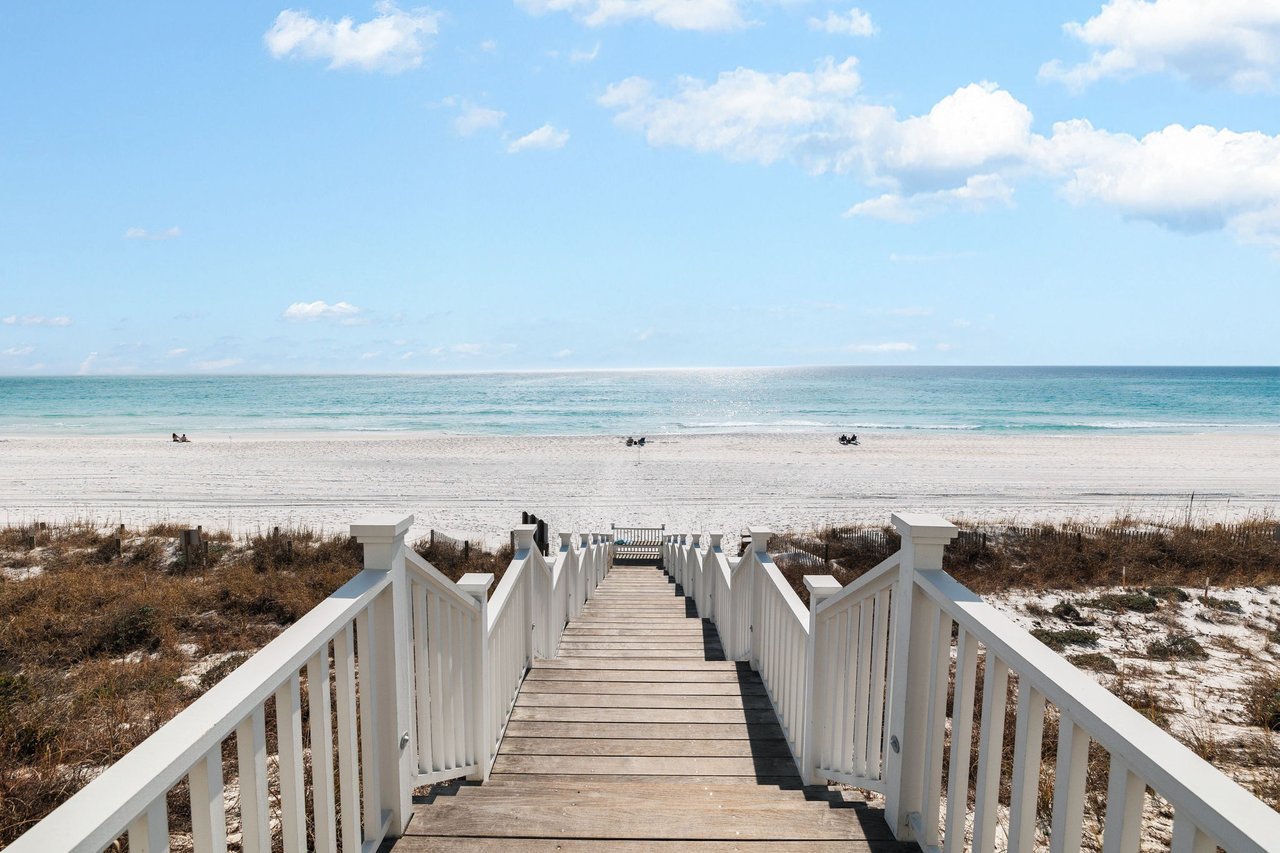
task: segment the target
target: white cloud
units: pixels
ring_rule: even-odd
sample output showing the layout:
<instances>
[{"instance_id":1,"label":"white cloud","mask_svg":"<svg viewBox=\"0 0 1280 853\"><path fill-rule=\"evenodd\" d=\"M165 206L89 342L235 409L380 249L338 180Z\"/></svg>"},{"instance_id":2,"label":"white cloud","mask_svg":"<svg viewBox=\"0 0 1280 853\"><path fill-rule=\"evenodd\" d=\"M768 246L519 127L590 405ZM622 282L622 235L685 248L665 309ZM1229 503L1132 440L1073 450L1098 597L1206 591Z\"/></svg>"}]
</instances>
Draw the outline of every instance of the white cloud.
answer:
<instances>
[{"instance_id":1,"label":"white cloud","mask_svg":"<svg viewBox=\"0 0 1280 853\"><path fill-rule=\"evenodd\" d=\"M516 0L517 5L530 14L539 15L555 12L567 12L586 26L595 27L637 20L647 20L673 29L710 31L739 29L747 25L742 9L743 0Z\"/></svg>"},{"instance_id":2,"label":"white cloud","mask_svg":"<svg viewBox=\"0 0 1280 853\"><path fill-rule=\"evenodd\" d=\"M32 354L36 349L32 346L24 346L20 347L9 347L2 351L0 351L0 355L12 357L18 357Z\"/></svg>"},{"instance_id":3,"label":"white cloud","mask_svg":"<svg viewBox=\"0 0 1280 853\"><path fill-rule=\"evenodd\" d=\"M456 132L462 136L470 136L481 130L499 128L506 116L505 112L468 103L464 103L459 114L454 120L453 124Z\"/></svg>"},{"instance_id":4,"label":"white cloud","mask_svg":"<svg viewBox=\"0 0 1280 853\"><path fill-rule=\"evenodd\" d=\"M1280 245L1280 137L1257 132L1241 133L1204 126L1189 128L1174 124L1140 138L1094 128L1087 120L1077 120L1054 125L1052 136L1038 143L1034 162L1043 172L1065 178L1064 194L1073 203L1099 202L1130 218L1150 221L1175 231L1198 232L1227 228L1243 241Z\"/></svg>"},{"instance_id":5,"label":"white cloud","mask_svg":"<svg viewBox=\"0 0 1280 853\"><path fill-rule=\"evenodd\" d=\"M376 358L382 354L381 351L371 351L362 353L359 358L362 360L367 360Z\"/></svg>"},{"instance_id":6,"label":"white cloud","mask_svg":"<svg viewBox=\"0 0 1280 853\"><path fill-rule=\"evenodd\" d=\"M299 302L291 304L283 313L284 319L296 322L307 322L323 319L334 319L349 325L361 314L361 309L345 301L330 304L322 300L318 300L310 303Z\"/></svg>"},{"instance_id":7,"label":"white cloud","mask_svg":"<svg viewBox=\"0 0 1280 853\"><path fill-rule=\"evenodd\" d=\"M165 356L167 358L176 358L186 354L190 351L186 348L175 348L168 351Z\"/></svg>"},{"instance_id":8,"label":"white cloud","mask_svg":"<svg viewBox=\"0 0 1280 853\"><path fill-rule=\"evenodd\" d=\"M911 223L938 212L957 208L972 211L981 211L992 203L1000 203L1006 206L1012 205L1013 190L998 174L972 176L967 179L964 186L952 189L923 192L907 195L892 193L858 203L845 212L847 216L863 216L903 223Z\"/></svg>"},{"instance_id":9,"label":"white cloud","mask_svg":"<svg viewBox=\"0 0 1280 853\"><path fill-rule=\"evenodd\" d=\"M811 29L818 30L831 34L838 34L864 37L874 35L877 31L868 13L854 6L846 13L842 14L831 10L825 19L821 19L814 17L808 18L808 24Z\"/></svg>"},{"instance_id":10,"label":"white cloud","mask_svg":"<svg viewBox=\"0 0 1280 853\"><path fill-rule=\"evenodd\" d=\"M244 359L236 358L225 358L221 359L199 361L192 363L195 368L202 371L213 371L222 370L242 364Z\"/></svg>"},{"instance_id":11,"label":"white cloud","mask_svg":"<svg viewBox=\"0 0 1280 853\"><path fill-rule=\"evenodd\" d=\"M88 375L90 372L94 363L98 359L98 354L96 351L88 354L80 364L77 370L77 375Z\"/></svg>"},{"instance_id":12,"label":"white cloud","mask_svg":"<svg viewBox=\"0 0 1280 853\"><path fill-rule=\"evenodd\" d=\"M1280 70L1280 5L1271 0L1108 0L1097 15L1082 23L1072 22L1063 26L1067 34L1093 49L1089 60L1067 68L1059 59L1046 63L1040 70L1041 79L1060 81L1077 91L1105 77L1122 77L1165 72L1206 85L1225 85L1240 91L1274 90Z\"/></svg>"},{"instance_id":13,"label":"white cloud","mask_svg":"<svg viewBox=\"0 0 1280 853\"><path fill-rule=\"evenodd\" d=\"M844 347L845 351L856 353L870 353L877 354L908 352L914 352L917 348L915 344L904 342L887 342L885 343L866 343L852 344Z\"/></svg>"},{"instance_id":14,"label":"white cloud","mask_svg":"<svg viewBox=\"0 0 1280 853\"><path fill-rule=\"evenodd\" d=\"M902 218L951 203L972 205L1005 195L987 175L1024 160L1032 140L1030 110L1008 93L989 83L970 84L941 99L927 114L900 120L892 108L868 103L860 95L861 81L855 57L839 63L827 58L813 72L767 73L745 68L723 73L712 83L683 77L672 96L658 96L652 81L631 77L607 88L599 103L614 111L617 125L642 132L652 146L676 146L720 154L731 160L769 164L788 158L813 173L859 173L869 184L887 186L893 196L936 193L915 205L902 205L897 197L877 202L860 212L876 209Z\"/></svg>"},{"instance_id":15,"label":"white cloud","mask_svg":"<svg viewBox=\"0 0 1280 853\"><path fill-rule=\"evenodd\" d=\"M483 345L476 343L460 343L450 346L449 351L456 354L467 355L479 355L483 353L485 349Z\"/></svg>"},{"instance_id":16,"label":"white cloud","mask_svg":"<svg viewBox=\"0 0 1280 853\"><path fill-rule=\"evenodd\" d=\"M643 133L650 146L675 146L765 165L788 159L813 173L853 173L881 193L851 206L846 214L908 223L949 209L976 211L1013 204L1014 181L1038 176L1064 181L1064 195L1074 203L1098 202L1129 218L1146 220L1177 231L1231 230L1241 241L1280 245L1280 136L1200 126L1173 125L1139 138L1098 129L1083 120L1057 123L1048 138L1031 132L1031 110L1007 92L990 83L969 84L940 99L926 114L900 119L892 108L869 103L862 94L856 59L823 60L813 72L770 73L744 68L722 73L712 82L682 77L670 95L659 94L653 82L635 76L609 86L598 102L613 112L616 125Z\"/></svg>"},{"instance_id":17,"label":"white cloud","mask_svg":"<svg viewBox=\"0 0 1280 853\"><path fill-rule=\"evenodd\" d=\"M572 349L564 348L553 354L553 358L561 359L569 357L573 355L574 351Z\"/></svg>"},{"instance_id":18,"label":"white cloud","mask_svg":"<svg viewBox=\"0 0 1280 853\"><path fill-rule=\"evenodd\" d=\"M263 38L270 53L277 58L289 56L326 60L330 69L354 67L367 71L397 72L419 66L429 45L429 37L438 33L440 14L426 8L402 10L388 0L374 4L375 18L358 24L348 17L335 21L314 18L308 12L290 9L281 12Z\"/></svg>"},{"instance_id":19,"label":"white cloud","mask_svg":"<svg viewBox=\"0 0 1280 853\"><path fill-rule=\"evenodd\" d=\"M497 50L497 42L493 39L486 39L480 43L480 48L483 52L492 53Z\"/></svg>"},{"instance_id":20,"label":"white cloud","mask_svg":"<svg viewBox=\"0 0 1280 853\"><path fill-rule=\"evenodd\" d=\"M177 225L167 229L158 231L151 231L147 229L139 227L131 227L127 229L123 235L125 239L134 239L154 241L160 241L178 238L182 235L182 231Z\"/></svg>"},{"instance_id":21,"label":"white cloud","mask_svg":"<svg viewBox=\"0 0 1280 853\"><path fill-rule=\"evenodd\" d=\"M72 325L72 319L67 316L21 315L8 315L0 319L0 324L9 325L59 327L66 327Z\"/></svg>"},{"instance_id":22,"label":"white cloud","mask_svg":"<svg viewBox=\"0 0 1280 853\"><path fill-rule=\"evenodd\" d=\"M884 313L890 316L908 318L916 318L932 316L934 312L932 308L916 306L887 309Z\"/></svg>"},{"instance_id":23,"label":"white cloud","mask_svg":"<svg viewBox=\"0 0 1280 853\"><path fill-rule=\"evenodd\" d=\"M945 342L940 342L934 345L935 350L942 352L947 352L955 350L956 346L953 344Z\"/></svg>"},{"instance_id":24,"label":"white cloud","mask_svg":"<svg viewBox=\"0 0 1280 853\"><path fill-rule=\"evenodd\" d=\"M545 150L562 148L567 142L569 138L569 132L565 130L560 130L548 123L510 143L507 149L509 153L517 153L528 150Z\"/></svg>"},{"instance_id":25,"label":"white cloud","mask_svg":"<svg viewBox=\"0 0 1280 853\"><path fill-rule=\"evenodd\" d=\"M576 50L571 51L569 55L569 61L573 64L594 62L598 57L601 49L601 44L598 40L590 51Z\"/></svg>"}]
</instances>

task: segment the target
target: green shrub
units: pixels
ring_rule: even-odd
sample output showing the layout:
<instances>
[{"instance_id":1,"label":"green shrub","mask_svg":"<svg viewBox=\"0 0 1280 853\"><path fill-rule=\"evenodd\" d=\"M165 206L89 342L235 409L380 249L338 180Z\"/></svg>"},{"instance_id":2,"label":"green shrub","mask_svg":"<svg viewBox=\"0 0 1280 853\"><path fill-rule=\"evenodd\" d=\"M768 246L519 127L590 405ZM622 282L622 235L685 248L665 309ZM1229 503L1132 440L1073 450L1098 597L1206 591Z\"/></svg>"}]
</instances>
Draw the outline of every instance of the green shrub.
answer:
<instances>
[{"instance_id":1,"label":"green shrub","mask_svg":"<svg viewBox=\"0 0 1280 853\"><path fill-rule=\"evenodd\" d=\"M1200 643L1190 636L1171 634L1166 637L1152 642L1148 647L1148 656L1158 660L1202 660L1207 659L1208 655Z\"/></svg>"},{"instance_id":2,"label":"green shrub","mask_svg":"<svg viewBox=\"0 0 1280 853\"><path fill-rule=\"evenodd\" d=\"M1181 588L1175 586L1161 585L1151 587L1146 590L1148 594L1158 599L1169 602L1178 603L1184 603L1191 600L1191 595Z\"/></svg>"},{"instance_id":3,"label":"green shrub","mask_svg":"<svg viewBox=\"0 0 1280 853\"><path fill-rule=\"evenodd\" d=\"M1038 629L1031 631L1032 635L1053 650L1061 652L1069 645L1095 647L1100 636L1096 631L1078 628L1072 629L1058 630Z\"/></svg>"},{"instance_id":4,"label":"green shrub","mask_svg":"<svg viewBox=\"0 0 1280 853\"><path fill-rule=\"evenodd\" d=\"M1127 592L1119 593L1105 593L1092 600L1084 602L1086 605L1114 612L1125 612L1150 613L1155 612L1158 607L1157 599L1145 593Z\"/></svg>"},{"instance_id":5,"label":"green shrub","mask_svg":"<svg viewBox=\"0 0 1280 853\"><path fill-rule=\"evenodd\" d=\"M1117 664L1113 658L1104 653L1093 652L1067 656L1068 661L1079 668L1105 673L1114 673L1118 672Z\"/></svg>"}]
</instances>

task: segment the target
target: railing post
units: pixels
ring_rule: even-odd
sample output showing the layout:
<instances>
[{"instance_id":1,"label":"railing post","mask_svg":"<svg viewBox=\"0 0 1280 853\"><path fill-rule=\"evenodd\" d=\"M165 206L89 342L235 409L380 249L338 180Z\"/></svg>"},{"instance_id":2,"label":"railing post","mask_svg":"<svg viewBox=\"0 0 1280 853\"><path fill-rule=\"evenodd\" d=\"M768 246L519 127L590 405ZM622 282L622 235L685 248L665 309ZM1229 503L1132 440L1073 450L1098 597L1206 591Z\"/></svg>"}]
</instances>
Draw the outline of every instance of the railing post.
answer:
<instances>
[{"instance_id":1,"label":"railing post","mask_svg":"<svg viewBox=\"0 0 1280 853\"><path fill-rule=\"evenodd\" d=\"M721 638L723 644L726 639L726 635L720 624L723 616L716 592L719 583L720 573L718 555L722 553L722 533L709 533L709 542L703 576L707 576L707 564L710 564L710 575L707 582L707 617L713 619Z\"/></svg>"},{"instance_id":2,"label":"railing post","mask_svg":"<svg viewBox=\"0 0 1280 853\"><path fill-rule=\"evenodd\" d=\"M689 546L686 553L685 566L686 579L689 587L686 591L692 598L696 607L700 600L701 592L701 562L699 553L701 533L694 532L689 535Z\"/></svg>"},{"instance_id":3,"label":"railing post","mask_svg":"<svg viewBox=\"0 0 1280 853\"><path fill-rule=\"evenodd\" d=\"M817 730L818 715L815 710L824 694L837 688L836 684L825 683L819 686L816 679L818 653L822 647L818 646L818 628L817 609L822 602L842 589L842 585L831 575L806 575L803 579L809 594L809 629L806 644L804 707L804 739L800 772L805 785L816 785L826 781L817 775Z\"/></svg>"},{"instance_id":4,"label":"railing post","mask_svg":"<svg viewBox=\"0 0 1280 853\"><path fill-rule=\"evenodd\" d=\"M760 560L759 555L767 555L767 543L772 534L770 529L762 527L752 527L748 529L750 536L749 552L741 558L748 561L745 572L747 590L735 590L734 595L736 602L740 594L746 596L748 620L743 637L745 645L744 652L753 670L758 670L760 659L755 629L760 620L759 608L760 604L759 584L756 577Z\"/></svg>"},{"instance_id":5,"label":"railing post","mask_svg":"<svg viewBox=\"0 0 1280 853\"><path fill-rule=\"evenodd\" d=\"M489 729L490 711L492 705L488 634L488 593L494 581L494 575L490 573L465 573L456 584L462 592L471 596L479 605L477 628L473 636L474 650L471 656L475 666L473 705L471 710L472 726L475 736L473 747L478 767L467 779L484 782L489 776L491 741L492 734Z\"/></svg>"},{"instance_id":6,"label":"railing post","mask_svg":"<svg viewBox=\"0 0 1280 853\"><path fill-rule=\"evenodd\" d=\"M928 618L916 618L920 611L928 611L929 599L915 584L915 571L941 569L945 547L958 533L958 528L939 516L903 513L892 515L892 522L901 535L899 580L893 590L891 623L894 631L888 690L888 720L889 748L885 755L884 779L886 803L885 818L897 840L910 840L913 836L909 825L911 814L921 812L923 793L930 662L932 626Z\"/></svg>"},{"instance_id":7,"label":"railing post","mask_svg":"<svg viewBox=\"0 0 1280 853\"><path fill-rule=\"evenodd\" d=\"M603 580L612 567L612 559L614 536L610 533L600 533L598 536L598 541L601 546L599 573L599 580Z\"/></svg>"},{"instance_id":8,"label":"railing post","mask_svg":"<svg viewBox=\"0 0 1280 853\"><path fill-rule=\"evenodd\" d=\"M582 559L579 571L579 590L575 616L580 615L588 599L594 591L594 585L592 579L596 570L594 548L591 542L592 535L587 533L580 533L580 548L582 552Z\"/></svg>"},{"instance_id":9,"label":"railing post","mask_svg":"<svg viewBox=\"0 0 1280 853\"><path fill-rule=\"evenodd\" d=\"M537 528L535 524L524 524L514 527L512 532L515 540L515 559L524 552L525 570L528 575L525 594L530 617L529 636L530 661L540 651L538 640L538 626L546 621L536 591L538 577L532 566L532 556L535 545L534 538Z\"/></svg>"},{"instance_id":10,"label":"railing post","mask_svg":"<svg viewBox=\"0 0 1280 853\"><path fill-rule=\"evenodd\" d=\"M410 749L413 714L413 698L411 694L409 591L405 566L405 536L413 522L413 516L384 515L366 518L350 526L350 533L363 547L364 569L390 572L391 584L387 594L381 595L373 602L371 617L378 627L372 652L380 663L375 667L374 712L378 742L368 747L378 751L380 810L390 814L389 834L393 837L401 837L411 817L411 795L415 756Z\"/></svg>"}]
</instances>

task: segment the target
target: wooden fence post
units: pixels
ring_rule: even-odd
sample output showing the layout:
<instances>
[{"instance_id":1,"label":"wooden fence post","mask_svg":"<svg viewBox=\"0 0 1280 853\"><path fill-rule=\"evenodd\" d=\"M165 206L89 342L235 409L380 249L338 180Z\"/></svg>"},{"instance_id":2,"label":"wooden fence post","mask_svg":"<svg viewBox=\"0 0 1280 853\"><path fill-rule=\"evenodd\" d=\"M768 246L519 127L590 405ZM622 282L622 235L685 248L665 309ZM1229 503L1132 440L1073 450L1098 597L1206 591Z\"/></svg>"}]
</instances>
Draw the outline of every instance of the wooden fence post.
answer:
<instances>
[{"instance_id":1,"label":"wooden fence post","mask_svg":"<svg viewBox=\"0 0 1280 853\"><path fill-rule=\"evenodd\" d=\"M401 837L412 815L410 798L416 758L409 749L413 714L410 665L410 598L405 566L405 536L413 522L413 516L401 518L391 515L369 517L351 525L350 533L363 547L364 569L389 572L391 576L391 586L372 603L371 616L378 628L373 649L360 649L361 657L370 652L377 657L373 702L378 743L368 745L379 754L381 811L391 813L389 832L392 837Z\"/></svg>"},{"instance_id":2,"label":"wooden fence post","mask_svg":"<svg viewBox=\"0 0 1280 853\"><path fill-rule=\"evenodd\" d=\"M745 645L744 651L753 671L759 669L759 645L756 641L754 628L760 623L760 613L761 599L759 591L760 584L756 576L759 570L759 555L767 555L767 544L772 534L770 529L763 527L749 527L749 547L740 560L749 561L744 575L748 589L734 592L735 602L739 594L746 596L748 620L743 633Z\"/></svg>"},{"instance_id":3,"label":"wooden fence post","mask_svg":"<svg viewBox=\"0 0 1280 853\"><path fill-rule=\"evenodd\" d=\"M492 745L488 723L490 719L489 711L492 704L490 666L488 651L488 594L496 576L490 573L465 573L456 584L463 593L471 596L479 605L477 624L478 629L469 640L475 644L471 658L476 668L474 675L471 717L475 740L473 745L478 765L477 770L468 776L469 780L483 782L488 778Z\"/></svg>"},{"instance_id":4,"label":"wooden fence post","mask_svg":"<svg viewBox=\"0 0 1280 853\"><path fill-rule=\"evenodd\" d=\"M830 695L829 691L836 690L839 685L828 683L818 687L816 675L817 658L821 649L818 644L817 608L822 602L842 589L842 585L831 575L805 575L803 579L810 596L809 607L809 628L806 646L804 705L804 739L801 755L800 769L803 782L807 785L820 784L826 780L817 775L817 726L818 716L815 711L818 698Z\"/></svg>"},{"instance_id":5,"label":"wooden fence post","mask_svg":"<svg viewBox=\"0 0 1280 853\"><path fill-rule=\"evenodd\" d=\"M894 513L892 523L901 533L901 562L897 584L893 587L891 623L893 634L888 690L888 719L889 749L885 755L884 779L886 800L885 819L897 840L911 840L910 816L922 810L928 699L932 624L927 614L938 609L915 584L915 571L941 569L945 547L958 533L958 528L939 516L920 514Z\"/></svg>"}]
</instances>

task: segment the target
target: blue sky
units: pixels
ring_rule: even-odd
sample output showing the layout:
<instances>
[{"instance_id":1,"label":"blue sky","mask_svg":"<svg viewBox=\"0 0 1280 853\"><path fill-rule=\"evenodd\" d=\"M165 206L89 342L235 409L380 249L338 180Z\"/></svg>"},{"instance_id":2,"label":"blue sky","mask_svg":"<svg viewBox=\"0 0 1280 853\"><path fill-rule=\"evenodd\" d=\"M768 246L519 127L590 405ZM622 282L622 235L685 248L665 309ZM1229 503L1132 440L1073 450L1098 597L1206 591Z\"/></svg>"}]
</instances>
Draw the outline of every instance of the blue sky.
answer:
<instances>
[{"instance_id":1,"label":"blue sky","mask_svg":"<svg viewBox=\"0 0 1280 853\"><path fill-rule=\"evenodd\" d=\"M960 4L737 0L522 0L416 6L346 0L295 6L265 3L6 4L0 39L0 374L367 372L797 364L1276 364L1280 355L1280 7L1266 2L1173 0Z\"/></svg>"}]
</instances>

